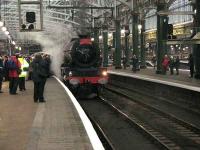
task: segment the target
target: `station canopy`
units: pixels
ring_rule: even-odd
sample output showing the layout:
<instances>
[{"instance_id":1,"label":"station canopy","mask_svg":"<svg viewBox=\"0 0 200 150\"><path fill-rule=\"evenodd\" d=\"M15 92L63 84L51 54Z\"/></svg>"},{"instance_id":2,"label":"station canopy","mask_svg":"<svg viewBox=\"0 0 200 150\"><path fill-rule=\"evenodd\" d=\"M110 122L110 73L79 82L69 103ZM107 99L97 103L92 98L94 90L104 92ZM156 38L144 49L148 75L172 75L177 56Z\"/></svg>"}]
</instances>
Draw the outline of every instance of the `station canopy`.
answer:
<instances>
[{"instance_id":1,"label":"station canopy","mask_svg":"<svg viewBox=\"0 0 200 150\"><path fill-rule=\"evenodd\" d=\"M4 24L12 39L18 42L26 42L30 43L32 40L30 35L45 35L53 38L56 40L66 39L65 35L71 35L76 34L78 30L80 32L85 29L89 29L95 27L102 27L106 23L114 21L116 12L115 11L115 6L125 6L129 9L138 9L137 5L143 7L147 7L150 5L154 4L158 1L156 0L103 0L0 0L0 19ZM35 23L27 23L27 13L34 12L35 14ZM7 35L2 31L0 31L0 40L7 39ZM19 31L23 28L28 29L31 27L32 29L31 31L21 32ZM168 4L171 3L176 0L169 0ZM42 23L42 29L37 31L40 27ZM42 3L42 7L37 3ZM18 8L20 4L20 9ZM36 33L31 33L34 31Z\"/></svg>"}]
</instances>

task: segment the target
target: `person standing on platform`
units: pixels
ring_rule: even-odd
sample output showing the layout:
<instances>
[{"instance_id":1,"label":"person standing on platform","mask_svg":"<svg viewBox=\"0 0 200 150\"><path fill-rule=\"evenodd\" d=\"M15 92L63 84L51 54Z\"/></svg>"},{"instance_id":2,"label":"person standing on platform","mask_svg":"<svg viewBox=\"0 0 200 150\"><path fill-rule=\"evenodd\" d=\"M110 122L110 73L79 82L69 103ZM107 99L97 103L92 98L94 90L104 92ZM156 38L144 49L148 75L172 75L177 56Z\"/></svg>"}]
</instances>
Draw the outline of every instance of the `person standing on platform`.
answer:
<instances>
[{"instance_id":1,"label":"person standing on platform","mask_svg":"<svg viewBox=\"0 0 200 150\"><path fill-rule=\"evenodd\" d=\"M32 67L31 69L30 65L32 62L32 57L28 57L27 61L29 64L28 77L27 81L28 80L32 80Z\"/></svg>"},{"instance_id":2,"label":"person standing on platform","mask_svg":"<svg viewBox=\"0 0 200 150\"><path fill-rule=\"evenodd\" d=\"M43 57L44 60L46 64L47 67L46 70L47 68L46 72L48 73L48 77L50 77L50 70L51 60L49 55L45 54Z\"/></svg>"},{"instance_id":3,"label":"person standing on platform","mask_svg":"<svg viewBox=\"0 0 200 150\"><path fill-rule=\"evenodd\" d=\"M167 71L169 64L169 59L167 55L165 55L162 61L163 74L165 75Z\"/></svg>"},{"instance_id":4,"label":"person standing on platform","mask_svg":"<svg viewBox=\"0 0 200 150\"><path fill-rule=\"evenodd\" d=\"M126 69L127 62L125 61L127 61L126 57L123 57L123 68Z\"/></svg>"},{"instance_id":5,"label":"person standing on platform","mask_svg":"<svg viewBox=\"0 0 200 150\"><path fill-rule=\"evenodd\" d=\"M136 72L137 69L138 61L137 57L134 53L132 60L133 61L132 64L133 65L132 70L134 72Z\"/></svg>"},{"instance_id":6,"label":"person standing on platform","mask_svg":"<svg viewBox=\"0 0 200 150\"><path fill-rule=\"evenodd\" d=\"M170 74L173 75L174 73L173 69L174 69L175 66L173 65L175 64L174 57L172 56L170 56L169 65L170 70Z\"/></svg>"},{"instance_id":7,"label":"person standing on platform","mask_svg":"<svg viewBox=\"0 0 200 150\"><path fill-rule=\"evenodd\" d=\"M25 78L26 78L29 66L28 61L27 63L26 59L21 56L19 56L18 60L19 60L21 64L21 69L22 71L19 75L19 87L20 91L24 90L25 91L26 90L25 85Z\"/></svg>"},{"instance_id":8,"label":"person standing on platform","mask_svg":"<svg viewBox=\"0 0 200 150\"><path fill-rule=\"evenodd\" d=\"M33 99L34 97L34 102L37 102L39 99L39 102L45 102L43 94L44 93L44 89L47 77L48 77L48 71L47 73L48 67L45 61L43 60L41 55L39 54L37 54L31 64L32 72L33 70L32 75L32 79L34 83L34 94Z\"/></svg>"},{"instance_id":9,"label":"person standing on platform","mask_svg":"<svg viewBox=\"0 0 200 150\"><path fill-rule=\"evenodd\" d=\"M154 55L151 60L151 61L153 64L154 70L156 66L156 56Z\"/></svg>"},{"instance_id":10,"label":"person standing on platform","mask_svg":"<svg viewBox=\"0 0 200 150\"><path fill-rule=\"evenodd\" d=\"M18 94L16 93L17 89L19 80L19 74L17 70L22 67L21 66L21 65L17 58L17 56L11 56L10 60L8 60L8 62L7 66L9 70L9 93L12 95Z\"/></svg>"},{"instance_id":11,"label":"person standing on platform","mask_svg":"<svg viewBox=\"0 0 200 150\"><path fill-rule=\"evenodd\" d=\"M192 54L190 54L189 57L189 61L190 73L190 77L193 78L194 72L194 59Z\"/></svg>"},{"instance_id":12,"label":"person standing on platform","mask_svg":"<svg viewBox=\"0 0 200 150\"><path fill-rule=\"evenodd\" d=\"M4 73L3 60L2 56L0 56L0 93L4 93L2 91L2 85Z\"/></svg>"},{"instance_id":13,"label":"person standing on platform","mask_svg":"<svg viewBox=\"0 0 200 150\"><path fill-rule=\"evenodd\" d=\"M176 75L179 75L179 71L180 61L179 56L177 56L175 62L175 66L174 64L176 71Z\"/></svg>"},{"instance_id":14,"label":"person standing on platform","mask_svg":"<svg viewBox=\"0 0 200 150\"><path fill-rule=\"evenodd\" d=\"M4 69L4 73L5 81L9 81L9 69L7 68L8 56L4 56L4 62L3 60Z\"/></svg>"}]
</instances>

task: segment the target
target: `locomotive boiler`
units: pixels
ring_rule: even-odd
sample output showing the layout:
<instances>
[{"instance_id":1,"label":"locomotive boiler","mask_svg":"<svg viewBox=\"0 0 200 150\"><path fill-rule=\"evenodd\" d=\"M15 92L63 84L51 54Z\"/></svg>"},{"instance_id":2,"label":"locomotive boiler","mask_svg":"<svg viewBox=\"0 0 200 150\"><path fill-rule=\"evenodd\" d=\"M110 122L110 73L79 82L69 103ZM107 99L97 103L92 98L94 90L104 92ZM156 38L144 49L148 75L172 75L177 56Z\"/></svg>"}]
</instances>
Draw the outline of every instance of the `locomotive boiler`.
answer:
<instances>
[{"instance_id":1,"label":"locomotive boiler","mask_svg":"<svg viewBox=\"0 0 200 150\"><path fill-rule=\"evenodd\" d=\"M84 36L77 38L72 39L70 43L65 46L64 62L61 67L61 72L63 79L64 82L76 97L81 98L97 96L98 95L101 88L107 83L108 79L107 72L107 68L103 67L101 67L101 62L100 51L97 45L89 38Z\"/></svg>"}]
</instances>

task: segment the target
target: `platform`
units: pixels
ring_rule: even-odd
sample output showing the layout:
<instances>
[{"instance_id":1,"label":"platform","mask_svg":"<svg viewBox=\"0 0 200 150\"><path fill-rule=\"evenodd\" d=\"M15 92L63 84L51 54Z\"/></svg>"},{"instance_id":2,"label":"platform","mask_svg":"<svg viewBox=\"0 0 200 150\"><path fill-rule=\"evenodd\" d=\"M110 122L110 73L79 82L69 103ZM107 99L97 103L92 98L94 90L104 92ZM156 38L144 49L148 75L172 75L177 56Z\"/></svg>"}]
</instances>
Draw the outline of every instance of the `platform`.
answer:
<instances>
[{"instance_id":1,"label":"platform","mask_svg":"<svg viewBox=\"0 0 200 150\"><path fill-rule=\"evenodd\" d=\"M10 95L8 91L8 82L3 83L3 93L0 94L0 150L78 150L103 149L102 145L95 132L91 124L86 116L79 106L77 108L78 103L74 102L75 99L68 90L64 88L60 82L54 78L49 78L46 83L44 95L45 97L46 103L33 103L33 81L26 81L26 89L28 90L21 92L19 90L17 95Z\"/></svg>"},{"instance_id":2,"label":"platform","mask_svg":"<svg viewBox=\"0 0 200 150\"><path fill-rule=\"evenodd\" d=\"M133 72L131 69L131 67L127 67L126 69L116 69L113 67L109 67L108 70L108 72L113 73L121 73L135 76L136 77L147 78L154 79L160 81L165 81L171 83L176 83L186 85L197 87L200 87L200 80L194 78L190 78L189 75L189 70L181 70L179 71L179 75L176 75L176 71L175 70L173 75L170 75L170 73L168 70L166 75L158 74L156 74L156 70L152 68L140 69L140 71Z\"/></svg>"}]
</instances>

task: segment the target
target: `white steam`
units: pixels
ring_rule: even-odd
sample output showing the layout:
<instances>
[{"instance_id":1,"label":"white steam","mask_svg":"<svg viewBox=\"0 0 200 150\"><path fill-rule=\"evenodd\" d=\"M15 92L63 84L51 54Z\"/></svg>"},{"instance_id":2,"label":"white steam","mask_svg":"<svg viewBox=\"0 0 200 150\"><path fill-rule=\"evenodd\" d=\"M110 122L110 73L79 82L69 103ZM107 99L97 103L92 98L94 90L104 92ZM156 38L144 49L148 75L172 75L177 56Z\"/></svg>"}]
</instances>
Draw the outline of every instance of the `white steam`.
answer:
<instances>
[{"instance_id":1,"label":"white steam","mask_svg":"<svg viewBox=\"0 0 200 150\"><path fill-rule=\"evenodd\" d=\"M76 33L74 32L72 27L69 24L68 28L58 27L58 25L56 30L48 31L48 35L47 32L36 32L20 33L20 38L22 39L29 38L25 40L32 40L38 43L43 47L43 51L51 55L51 69L57 77L61 78L60 67L63 62L64 49L64 45L70 41L72 37L74 37Z\"/></svg>"}]
</instances>

